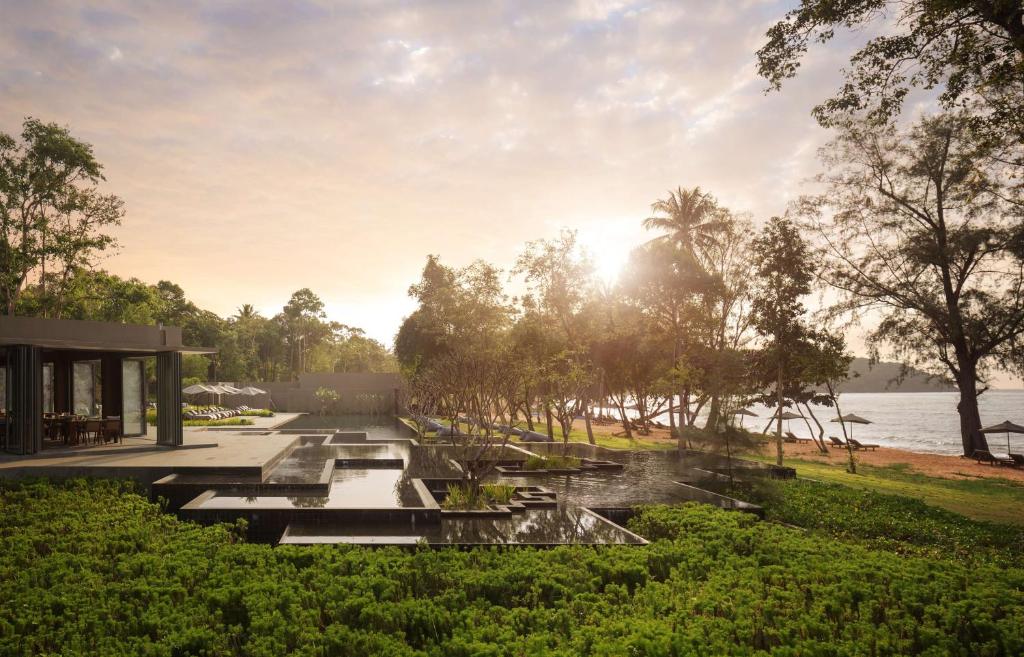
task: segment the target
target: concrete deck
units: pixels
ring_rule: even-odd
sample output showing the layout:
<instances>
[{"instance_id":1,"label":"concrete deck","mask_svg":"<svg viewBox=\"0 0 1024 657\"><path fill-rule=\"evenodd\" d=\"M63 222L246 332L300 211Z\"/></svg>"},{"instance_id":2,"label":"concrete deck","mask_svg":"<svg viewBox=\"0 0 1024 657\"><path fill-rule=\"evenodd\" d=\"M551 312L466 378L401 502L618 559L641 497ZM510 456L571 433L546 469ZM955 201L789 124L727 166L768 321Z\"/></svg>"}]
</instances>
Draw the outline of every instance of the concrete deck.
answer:
<instances>
[{"instance_id":1,"label":"concrete deck","mask_svg":"<svg viewBox=\"0 0 1024 657\"><path fill-rule=\"evenodd\" d=\"M201 472L211 468L222 474L231 474L262 480L301 438L297 434L243 435L248 431L269 430L296 417L295 413L280 413L272 418L251 418L255 425L216 430L204 427L186 427L184 431L184 446L176 448L156 445L155 428L151 427L146 437L125 438L123 443L95 446L46 449L38 454L23 456L0 453L0 478L30 477L34 476L64 478L77 476L128 477L147 485L170 474L183 474Z\"/></svg>"}]
</instances>

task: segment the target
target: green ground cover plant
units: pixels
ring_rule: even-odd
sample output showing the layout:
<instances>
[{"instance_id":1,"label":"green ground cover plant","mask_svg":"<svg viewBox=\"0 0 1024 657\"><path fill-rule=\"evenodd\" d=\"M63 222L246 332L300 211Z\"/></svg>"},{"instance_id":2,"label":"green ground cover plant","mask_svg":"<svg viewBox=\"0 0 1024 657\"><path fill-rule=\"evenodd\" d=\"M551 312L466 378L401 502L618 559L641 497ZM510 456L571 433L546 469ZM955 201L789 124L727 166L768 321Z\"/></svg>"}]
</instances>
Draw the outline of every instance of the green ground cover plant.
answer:
<instances>
[{"instance_id":1,"label":"green ground cover plant","mask_svg":"<svg viewBox=\"0 0 1024 657\"><path fill-rule=\"evenodd\" d=\"M1024 566L1024 527L974 520L948 510L931 506L920 500L833 484L796 480L757 490L759 496L756 500L766 506L768 518L821 532L842 540L863 542L873 547L937 558L950 558L963 562L991 563Z\"/></svg>"},{"instance_id":2,"label":"green ground cover plant","mask_svg":"<svg viewBox=\"0 0 1024 657\"><path fill-rule=\"evenodd\" d=\"M1018 655L1024 653L1024 570L1017 565L964 561L938 550L927 556L892 545L843 538L842 521L813 533L704 506L650 507L630 523L632 529L653 540L647 547L482 548L469 550L371 549L347 546L273 547L241 542L242 526L200 527L169 517L122 482L74 480L57 486L42 481L0 484L0 655L276 655L518 656L531 655ZM955 518L937 515L927 532L956 532L963 528ZM791 509L784 517L812 522ZM779 494L783 500L795 489L783 485Z\"/></svg>"},{"instance_id":3,"label":"green ground cover plant","mask_svg":"<svg viewBox=\"0 0 1024 657\"><path fill-rule=\"evenodd\" d=\"M966 477L960 480L926 475L913 471L906 465L900 464L884 467L859 464L857 474L850 474L841 458L832 464L788 458L785 463L798 469L799 476L849 487L920 499L929 504L977 519L1024 526L1024 484L1001 477L997 469L988 477ZM756 455L745 458L769 459Z\"/></svg>"}]
</instances>

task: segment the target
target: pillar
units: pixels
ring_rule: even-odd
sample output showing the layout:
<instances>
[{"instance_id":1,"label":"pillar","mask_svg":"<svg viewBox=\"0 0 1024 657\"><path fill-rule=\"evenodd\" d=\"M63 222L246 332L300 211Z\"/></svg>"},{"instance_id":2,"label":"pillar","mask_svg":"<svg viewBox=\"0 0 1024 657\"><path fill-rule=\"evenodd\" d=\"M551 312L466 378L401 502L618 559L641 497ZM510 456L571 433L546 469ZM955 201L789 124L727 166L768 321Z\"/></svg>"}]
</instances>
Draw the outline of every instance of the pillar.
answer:
<instances>
[{"instance_id":1,"label":"pillar","mask_svg":"<svg viewBox=\"0 0 1024 657\"><path fill-rule=\"evenodd\" d=\"M156 378L157 382L157 444L172 446L179 446L183 444L183 431L181 407L182 398L181 377L181 354L177 352L162 352L157 354Z\"/></svg>"},{"instance_id":2,"label":"pillar","mask_svg":"<svg viewBox=\"0 0 1024 657\"><path fill-rule=\"evenodd\" d=\"M43 435L43 401L42 360L41 349L37 347L18 345L7 348L7 366L10 372L8 383L10 387L10 406L8 410L8 432L6 449L11 452L21 454L33 454L41 451Z\"/></svg>"}]
</instances>

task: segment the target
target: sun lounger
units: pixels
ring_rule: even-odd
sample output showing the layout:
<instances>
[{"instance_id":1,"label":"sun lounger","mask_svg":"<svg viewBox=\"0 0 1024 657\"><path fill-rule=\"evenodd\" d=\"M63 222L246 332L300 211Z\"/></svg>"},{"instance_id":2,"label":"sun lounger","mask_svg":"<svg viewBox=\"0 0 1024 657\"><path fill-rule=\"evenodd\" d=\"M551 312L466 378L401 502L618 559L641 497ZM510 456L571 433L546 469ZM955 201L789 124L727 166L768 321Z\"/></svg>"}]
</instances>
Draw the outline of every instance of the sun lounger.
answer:
<instances>
[{"instance_id":1,"label":"sun lounger","mask_svg":"<svg viewBox=\"0 0 1024 657\"><path fill-rule=\"evenodd\" d=\"M801 438L788 431L784 433L786 437L785 442L794 443L809 443L813 441L809 438Z\"/></svg>"},{"instance_id":2,"label":"sun lounger","mask_svg":"<svg viewBox=\"0 0 1024 657\"><path fill-rule=\"evenodd\" d=\"M1010 453L1009 456L1014 462L1017 467L1024 467L1024 455L1014 453Z\"/></svg>"},{"instance_id":3,"label":"sun lounger","mask_svg":"<svg viewBox=\"0 0 1024 657\"><path fill-rule=\"evenodd\" d=\"M848 440L849 444L853 446L857 450L875 450L879 448L879 445L875 444L865 444L858 441L851 437Z\"/></svg>"},{"instance_id":4,"label":"sun lounger","mask_svg":"<svg viewBox=\"0 0 1024 657\"><path fill-rule=\"evenodd\" d=\"M848 447L847 444L840 439L834 436L829 436L830 446L838 448L845 449Z\"/></svg>"},{"instance_id":5,"label":"sun lounger","mask_svg":"<svg viewBox=\"0 0 1024 657\"><path fill-rule=\"evenodd\" d=\"M997 457L990 452L985 450L975 450L972 457L979 463L987 463L994 466L997 465L1004 465L1015 466L1016 462L1015 459L1008 457Z\"/></svg>"}]
</instances>

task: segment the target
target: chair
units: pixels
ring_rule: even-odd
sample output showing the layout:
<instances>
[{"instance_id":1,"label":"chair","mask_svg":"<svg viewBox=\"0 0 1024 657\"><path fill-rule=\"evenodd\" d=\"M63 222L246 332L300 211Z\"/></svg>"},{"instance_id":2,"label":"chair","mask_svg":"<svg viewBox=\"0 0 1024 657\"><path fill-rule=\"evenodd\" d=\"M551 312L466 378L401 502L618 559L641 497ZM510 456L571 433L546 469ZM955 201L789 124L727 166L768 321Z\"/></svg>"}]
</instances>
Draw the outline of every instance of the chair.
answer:
<instances>
[{"instance_id":1,"label":"chair","mask_svg":"<svg viewBox=\"0 0 1024 657\"><path fill-rule=\"evenodd\" d=\"M802 438L798 437L791 433L792 432L786 431L785 436L787 437L786 442L805 443L810 443L814 441L809 438Z\"/></svg>"},{"instance_id":2,"label":"chair","mask_svg":"<svg viewBox=\"0 0 1024 657\"><path fill-rule=\"evenodd\" d=\"M1003 465L1016 466L1016 459L1007 457L997 457L990 452L985 450L974 450L973 457L979 464L986 463L994 466L997 465Z\"/></svg>"},{"instance_id":3,"label":"chair","mask_svg":"<svg viewBox=\"0 0 1024 657\"><path fill-rule=\"evenodd\" d=\"M84 432L86 441L98 443L100 441L103 431L103 422L99 419L87 419L84 424Z\"/></svg>"},{"instance_id":4,"label":"chair","mask_svg":"<svg viewBox=\"0 0 1024 657\"><path fill-rule=\"evenodd\" d=\"M861 443L853 438L852 437L848 439L849 444L853 446L857 450L875 450L881 447L877 444L869 444Z\"/></svg>"},{"instance_id":5,"label":"chair","mask_svg":"<svg viewBox=\"0 0 1024 657\"><path fill-rule=\"evenodd\" d=\"M1014 453L1010 453L1009 456L1014 462L1015 465L1019 467L1024 467L1024 455Z\"/></svg>"},{"instance_id":6,"label":"chair","mask_svg":"<svg viewBox=\"0 0 1024 657\"><path fill-rule=\"evenodd\" d=\"M830 445L833 447L845 449L849 446L845 443L840 439L834 436L829 436Z\"/></svg>"},{"instance_id":7,"label":"chair","mask_svg":"<svg viewBox=\"0 0 1024 657\"><path fill-rule=\"evenodd\" d=\"M121 442L120 418L109 418L104 421L103 428L103 439L104 443L108 442L112 442L116 443Z\"/></svg>"}]
</instances>

